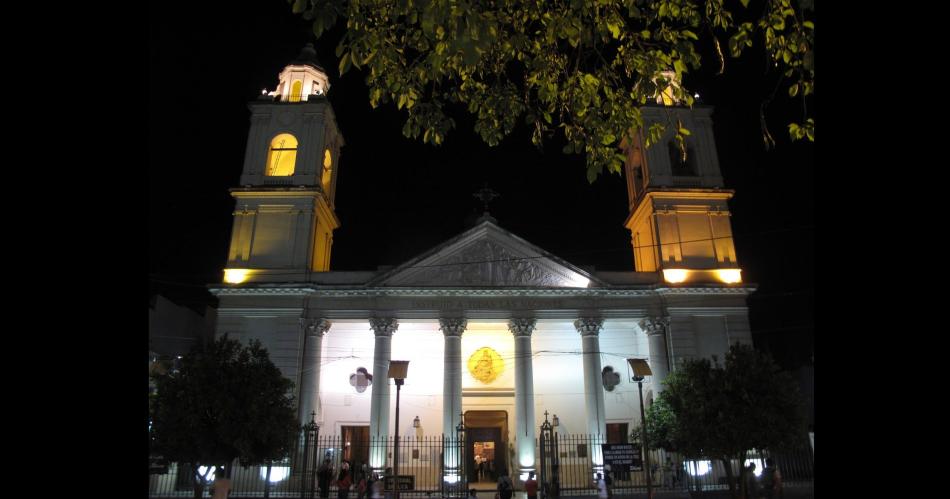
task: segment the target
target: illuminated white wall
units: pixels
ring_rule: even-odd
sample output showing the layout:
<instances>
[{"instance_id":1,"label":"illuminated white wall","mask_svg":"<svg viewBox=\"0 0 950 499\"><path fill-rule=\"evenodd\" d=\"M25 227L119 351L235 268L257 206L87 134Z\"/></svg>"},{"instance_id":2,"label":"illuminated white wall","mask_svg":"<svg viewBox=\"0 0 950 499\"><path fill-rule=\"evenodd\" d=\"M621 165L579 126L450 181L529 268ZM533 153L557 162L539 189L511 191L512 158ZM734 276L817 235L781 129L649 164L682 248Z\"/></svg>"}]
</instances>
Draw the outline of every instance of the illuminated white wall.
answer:
<instances>
[{"instance_id":1,"label":"illuminated white wall","mask_svg":"<svg viewBox=\"0 0 950 499\"><path fill-rule=\"evenodd\" d=\"M419 416L421 425L420 431L425 435L440 435L442 431L443 377L443 362L444 340L437 321L422 321L416 322L400 321L399 327L392 339L392 360L409 360L407 377L401 390L400 401L400 435L417 434L412 426L413 417ZM390 435L394 434L395 420L396 389L394 383L390 382L391 402Z\"/></svg>"},{"instance_id":2,"label":"illuminated white wall","mask_svg":"<svg viewBox=\"0 0 950 499\"><path fill-rule=\"evenodd\" d=\"M319 403L322 410L319 418L323 434L340 434L340 425L369 425L370 402L372 387L368 386L364 392L358 393L350 383L349 377L360 367L366 368L374 377L378 374L373 371L374 336L367 321L357 321L351 322L333 321L333 325L323 339L323 349L321 359L320 392Z\"/></svg>"},{"instance_id":3,"label":"illuminated white wall","mask_svg":"<svg viewBox=\"0 0 950 499\"><path fill-rule=\"evenodd\" d=\"M556 413L560 421L559 431L563 433L587 433L581 348L581 338L571 321L539 321L532 337L533 369L535 396L536 434L544 420L544 412L549 411L549 422Z\"/></svg>"},{"instance_id":4,"label":"illuminated white wall","mask_svg":"<svg viewBox=\"0 0 950 499\"><path fill-rule=\"evenodd\" d=\"M648 340L644 332L640 330L636 320L606 320L600 336L600 343L602 368L610 365L620 376L620 383L610 392L605 391L606 423L628 423L628 431L640 422L640 410L637 384L630 381L632 375L626 358L649 358ZM644 401L652 387L652 378L647 378L643 384Z\"/></svg>"}]
</instances>

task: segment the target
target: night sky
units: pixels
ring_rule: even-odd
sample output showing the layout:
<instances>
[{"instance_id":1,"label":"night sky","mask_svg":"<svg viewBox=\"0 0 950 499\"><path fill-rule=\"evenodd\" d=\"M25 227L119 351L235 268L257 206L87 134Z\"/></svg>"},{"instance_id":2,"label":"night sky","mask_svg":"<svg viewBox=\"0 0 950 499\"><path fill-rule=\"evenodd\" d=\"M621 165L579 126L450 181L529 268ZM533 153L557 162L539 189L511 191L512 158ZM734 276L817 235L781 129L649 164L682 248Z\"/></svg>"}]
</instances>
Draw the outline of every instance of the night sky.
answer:
<instances>
[{"instance_id":1,"label":"night sky","mask_svg":"<svg viewBox=\"0 0 950 499\"><path fill-rule=\"evenodd\" d=\"M381 265L397 265L467 229L481 211L481 203L471 195L486 183L501 194L489 209L500 226L576 265L599 270L633 271L629 231L622 225L628 214L625 180L609 173L588 185L583 156L562 154L563 141L557 137L540 150L531 145L529 131L522 125L498 147L488 147L473 131L472 120L457 112L453 117L458 125L439 148L402 137L403 114L390 104L371 110L362 72L353 69L340 79L333 51L341 31L338 27L316 43L319 59L329 73L331 88L328 94L346 143L341 153L335 206L342 225L335 233L330 270L372 270ZM179 303L199 309L214 302L205 286L220 282L227 255L234 203L227 189L238 185L249 127L247 102L276 87L278 73L313 38L309 23L292 14L285 0L248 3L150 2L148 154L149 162L149 293L158 292ZM688 77L685 85L715 107L715 134L725 187L737 191L731 203L733 231L744 282L759 285L749 302L755 344L770 351L783 366L793 368L812 361L814 332L814 145L789 142L785 125L789 119L800 119L801 102L788 100L783 86L768 109L769 127L778 144L770 153L763 149L757 112L762 98L774 92L776 76L760 54L751 53L738 60L728 59L726 75L714 76L716 63Z\"/></svg>"}]
</instances>

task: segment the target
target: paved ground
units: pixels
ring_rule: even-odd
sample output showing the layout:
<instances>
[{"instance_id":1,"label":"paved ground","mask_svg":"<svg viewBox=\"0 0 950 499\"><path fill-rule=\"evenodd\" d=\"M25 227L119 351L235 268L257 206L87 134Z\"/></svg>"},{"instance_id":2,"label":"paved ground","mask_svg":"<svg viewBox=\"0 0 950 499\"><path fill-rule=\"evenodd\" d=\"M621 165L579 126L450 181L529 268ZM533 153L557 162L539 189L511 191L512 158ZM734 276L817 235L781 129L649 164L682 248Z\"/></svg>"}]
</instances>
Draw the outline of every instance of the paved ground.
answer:
<instances>
[{"instance_id":1,"label":"paved ground","mask_svg":"<svg viewBox=\"0 0 950 499\"><path fill-rule=\"evenodd\" d=\"M658 491L654 493L654 499L731 499L729 490L717 491L692 492L684 491ZM789 487L784 490L784 499L814 499L814 487ZM633 493L631 494L614 494L612 499L647 499L646 493ZM479 488L477 494L478 499L494 499L494 491ZM597 495L577 495L575 496L562 496L562 499L598 499ZM524 491L516 491L511 499L527 499Z\"/></svg>"}]
</instances>

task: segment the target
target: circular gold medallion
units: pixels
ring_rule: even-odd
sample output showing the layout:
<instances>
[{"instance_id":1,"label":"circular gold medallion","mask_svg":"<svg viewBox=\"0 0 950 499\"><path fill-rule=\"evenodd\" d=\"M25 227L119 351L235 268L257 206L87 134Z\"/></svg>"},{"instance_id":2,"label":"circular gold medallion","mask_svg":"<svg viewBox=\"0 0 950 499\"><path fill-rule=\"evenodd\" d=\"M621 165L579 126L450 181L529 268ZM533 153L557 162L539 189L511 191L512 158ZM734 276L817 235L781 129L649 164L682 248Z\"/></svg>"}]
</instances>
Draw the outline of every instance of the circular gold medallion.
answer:
<instances>
[{"instance_id":1,"label":"circular gold medallion","mask_svg":"<svg viewBox=\"0 0 950 499\"><path fill-rule=\"evenodd\" d=\"M469 371L474 378L482 383L489 384L494 380L503 372L504 366L503 360L495 350L489 347L482 347L475 351L468 361L468 367Z\"/></svg>"}]
</instances>

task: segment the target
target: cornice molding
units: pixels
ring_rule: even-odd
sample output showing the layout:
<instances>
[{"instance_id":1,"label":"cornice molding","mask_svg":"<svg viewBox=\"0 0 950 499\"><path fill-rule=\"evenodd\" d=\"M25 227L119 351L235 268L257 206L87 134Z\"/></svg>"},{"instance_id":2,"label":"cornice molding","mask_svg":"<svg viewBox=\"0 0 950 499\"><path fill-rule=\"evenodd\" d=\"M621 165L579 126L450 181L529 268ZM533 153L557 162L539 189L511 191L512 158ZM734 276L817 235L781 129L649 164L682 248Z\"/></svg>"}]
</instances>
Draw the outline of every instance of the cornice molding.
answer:
<instances>
[{"instance_id":1,"label":"cornice molding","mask_svg":"<svg viewBox=\"0 0 950 499\"><path fill-rule=\"evenodd\" d=\"M413 288L355 288L351 289L308 287L285 288L281 287L213 287L208 290L216 296L270 296L277 295L308 296L331 298L360 297L382 298L421 297L449 297L468 298L491 297L569 297L590 298L613 297L646 297L660 295L750 295L757 289L755 285L725 287L689 287L642 289L611 289L607 288L567 289L508 288L496 289L443 288L439 289Z\"/></svg>"}]
</instances>

